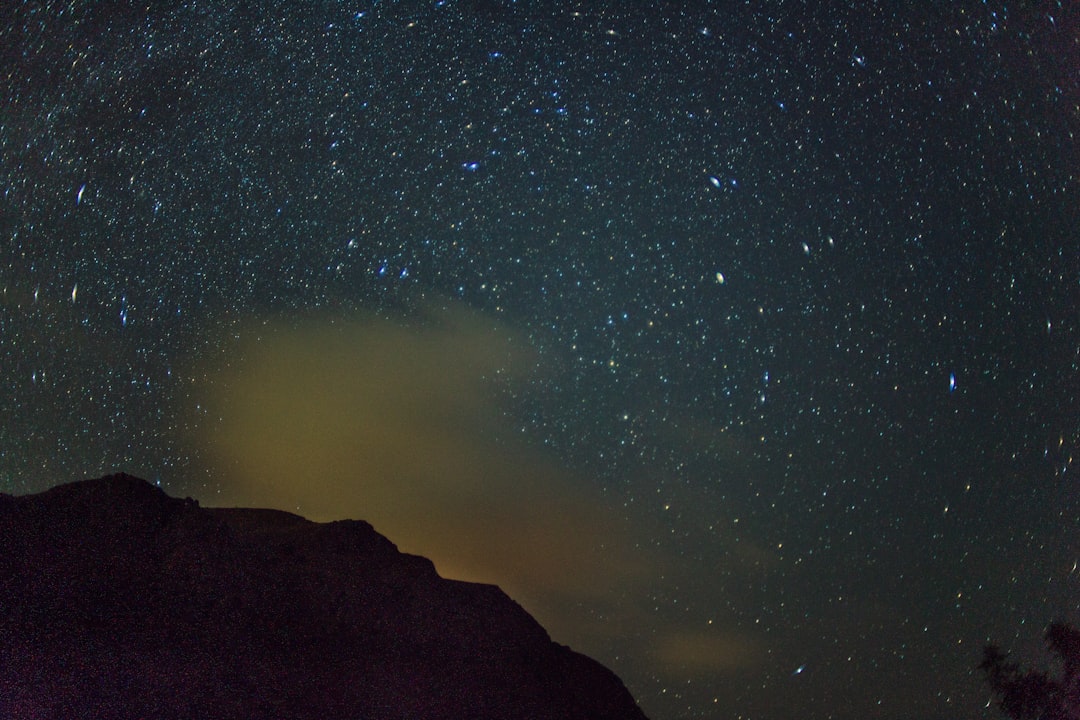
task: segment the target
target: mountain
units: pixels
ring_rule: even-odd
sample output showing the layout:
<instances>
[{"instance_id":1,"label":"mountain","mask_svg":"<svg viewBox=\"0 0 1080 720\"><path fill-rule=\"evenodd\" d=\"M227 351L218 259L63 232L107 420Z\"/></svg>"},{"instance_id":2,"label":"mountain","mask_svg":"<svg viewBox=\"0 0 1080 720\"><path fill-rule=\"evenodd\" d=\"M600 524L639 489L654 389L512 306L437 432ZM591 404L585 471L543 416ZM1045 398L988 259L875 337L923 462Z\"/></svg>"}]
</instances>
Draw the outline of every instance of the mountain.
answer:
<instances>
[{"instance_id":1,"label":"mountain","mask_svg":"<svg viewBox=\"0 0 1080 720\"><path fill-rule=\"evenodd\" d=\"M602 665L553 642L537 622L495 586L441 579L428 559L403 553L361 520L319 523L276 510L204 508L192 499L175 499L143 480L124 474L58 486L35 496L0 495L0 717L14 720L48 718L275 718L333 720L551 719L632 720L646 718L619 679Z\"/></svg>"}]
</instances>

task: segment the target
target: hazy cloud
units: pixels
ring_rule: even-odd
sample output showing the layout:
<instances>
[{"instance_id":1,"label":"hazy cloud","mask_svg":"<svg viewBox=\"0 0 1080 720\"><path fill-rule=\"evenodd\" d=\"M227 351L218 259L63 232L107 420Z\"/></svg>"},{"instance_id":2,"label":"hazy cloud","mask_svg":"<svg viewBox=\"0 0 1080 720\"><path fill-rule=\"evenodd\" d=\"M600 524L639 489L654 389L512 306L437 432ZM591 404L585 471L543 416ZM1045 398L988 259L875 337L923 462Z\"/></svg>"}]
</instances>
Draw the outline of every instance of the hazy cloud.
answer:
<instances>
[{"instance_id":1,"label":"hazy cloud","mask_svg":"<svg viewBox=\"0 0 1080 720\"><path fill-rule=\"evenodd\" d=\"M604 593L638 565L622 521L590 483L541 448L530 446L506 420L499 390L524 381L539 361L535 352L509 328L461 307L450 307L405 322L366 317L251 330L242 339L230 367L216 371L205 389L204 403L220 422L206 427L200 441L227 480L208 504L274 506L322 521L349 517L366 519L406 551L427 555L447 577L497 583L535 610Z\"/></svg>"},{"instance_id":2,"label":"hazy cloud","mask_svg":"<svg viewBox=\"0 0 1080 720\"><path fill-rule=\"evenodd\" d=\"M244 330L228 361L209 371L196 396L213 422L202 422L198 442L222 481L219 494L201 499L204 504L276 507L319 521L347 518L366 519L404 551L430 557L445 577L497 584L538 618L556 639L601 658L615 647L635 656L652 655L681 672L692 674L754 661L754 648L745 640L721 635L718 627L689 633L656 614L645 588L661 577L686 576L689 570L670 543L665 550L645 539L665 532L640 518L629 519L617 500L601 495L594 482L541 446L532 445L507 419L504 402L507 391L524 391L530 374L543 371L540 355L512 328L462 307L448 306L393 320L366 315L350 318L313 318Z\"/></svg>"}]
</instances>

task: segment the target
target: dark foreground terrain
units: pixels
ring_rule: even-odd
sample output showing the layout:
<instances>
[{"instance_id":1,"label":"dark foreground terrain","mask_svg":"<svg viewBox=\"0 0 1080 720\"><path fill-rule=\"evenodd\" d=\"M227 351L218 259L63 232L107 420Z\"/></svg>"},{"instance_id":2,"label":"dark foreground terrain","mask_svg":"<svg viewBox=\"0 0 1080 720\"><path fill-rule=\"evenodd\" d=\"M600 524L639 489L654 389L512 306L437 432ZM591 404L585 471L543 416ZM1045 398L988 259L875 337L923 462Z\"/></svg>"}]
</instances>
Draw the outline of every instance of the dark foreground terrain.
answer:
<instances>
[{"instance_id":1,"label":"dark foreground terrain","mask_svg":"<svg viewBox=\"0 0 1080 720\"><path fill-rule=\"evenodd\" d=\"M441 579L428 559L403 554L364 521L317 523L274 510L201 508L192 500L173 499L142 479L118 475L60 486L31 497L0 495L0 717L15 720L35 718L154 718L483 719L645 719L620 680L600 664L553 642L537 622L496 587Z\"/></svg>"}]
</instances>

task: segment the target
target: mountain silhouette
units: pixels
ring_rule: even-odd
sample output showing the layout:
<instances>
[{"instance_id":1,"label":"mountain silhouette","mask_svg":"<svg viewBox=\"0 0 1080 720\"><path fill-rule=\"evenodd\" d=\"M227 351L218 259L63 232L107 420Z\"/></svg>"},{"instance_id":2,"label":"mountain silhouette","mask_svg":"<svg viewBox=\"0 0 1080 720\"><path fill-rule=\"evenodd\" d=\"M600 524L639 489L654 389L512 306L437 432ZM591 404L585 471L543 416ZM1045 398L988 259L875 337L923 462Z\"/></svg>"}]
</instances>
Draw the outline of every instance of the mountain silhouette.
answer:
<instances>
[{"instance_id":1,"label":"mountain silhouette","mask_svg":"<svg viewBox=\"0 0 1080 720\"><path fill-rule=\"evenodd\" d=\"M632 720L646 718L619 679L601 664L552 641L543 628L496 586L442 579L428 559L398 552L396 546L363 521L317 523L277 510L204 508L192 499L174 499L144 480L123 474L58 486L37 495L0 495L0 717L14 720L48 718L279 718L331 720L551 719Z\"/></svg>"}]
</instances>

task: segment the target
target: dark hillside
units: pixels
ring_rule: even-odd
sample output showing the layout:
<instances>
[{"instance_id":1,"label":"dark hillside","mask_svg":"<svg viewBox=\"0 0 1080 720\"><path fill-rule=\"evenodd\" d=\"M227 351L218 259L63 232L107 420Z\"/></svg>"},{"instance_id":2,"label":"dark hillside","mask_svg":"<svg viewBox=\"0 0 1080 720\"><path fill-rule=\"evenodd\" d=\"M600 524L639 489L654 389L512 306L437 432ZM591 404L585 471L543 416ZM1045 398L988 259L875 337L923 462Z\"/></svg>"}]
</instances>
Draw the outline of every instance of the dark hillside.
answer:
<instances>
[{"instance_id":1,"label":"dark hillside","mask_svg":"<svg viewBox=\"0 0 1080 720\"><path fill-rule=\"evenodd\" d=\"M619 679L599 663L552 642L542 627L497 587L442 579L428 559L404 554L364 521L318 524L278 510L206 509L191 500L174 499L141 479L120 475L60 486L31 497L0 496L0 716L6 718L366 718L624 720L644 717Z\"/></svg>"}]
</instances>

